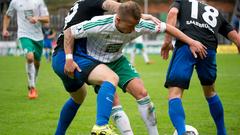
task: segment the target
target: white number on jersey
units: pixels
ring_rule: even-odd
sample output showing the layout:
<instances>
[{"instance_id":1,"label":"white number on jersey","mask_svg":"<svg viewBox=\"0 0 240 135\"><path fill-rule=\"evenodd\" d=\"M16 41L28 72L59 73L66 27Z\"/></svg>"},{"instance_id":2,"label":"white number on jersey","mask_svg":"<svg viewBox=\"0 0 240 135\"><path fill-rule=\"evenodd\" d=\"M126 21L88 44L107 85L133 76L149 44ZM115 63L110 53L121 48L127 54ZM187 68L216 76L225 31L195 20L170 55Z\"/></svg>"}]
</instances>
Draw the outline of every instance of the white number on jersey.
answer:
<instances>
[{"instance_id":1,"label":"white number on jersey","mask_svg":"<svg viewBox=\"0 0 240 135\"><path fill-rule=\"evenodd\" d=\"M206 23L208 23L210 26L215 27L217 25L217 21L216 17L217 18L219 14L218 10L211 6L206 5L204 8L205 12L202 15L202 17ZM195 19L199 18L198 17L198 1L194 0L190 0L188 1L192 3L191 13L191 17Z\"/></svg>"},{"instance_id":2,"label":"white number on jersey","mask_svg":"<svg viewBox=\"0 0 240 135\"><path fill-rule=\"evenodd\" d=\"M69 23L75 15L77 13L78 5L79 7L78 2L75 3L75 4L70 10L68 14L65 19L65 23L64 30L67 25L67 23Z\"/></svg>"}]
</instances>

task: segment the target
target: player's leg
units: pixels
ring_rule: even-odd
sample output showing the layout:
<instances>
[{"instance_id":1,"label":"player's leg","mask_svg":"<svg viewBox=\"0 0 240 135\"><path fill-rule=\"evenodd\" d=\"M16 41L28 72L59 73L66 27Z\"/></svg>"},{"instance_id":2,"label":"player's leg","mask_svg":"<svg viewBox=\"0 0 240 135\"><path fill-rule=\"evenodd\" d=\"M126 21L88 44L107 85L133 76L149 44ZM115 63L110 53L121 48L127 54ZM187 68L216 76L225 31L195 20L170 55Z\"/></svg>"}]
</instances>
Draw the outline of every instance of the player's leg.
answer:
<instances>
[{"instance_id":1,"label":"player's leg","mask_svg":"<svg viewBox=\"0 0 240 135\"><path fill-rule=\"evenodd\" d=\"M61 79L64 85L65 89L69 92L71 97L67 100L61 110L60 116L55 134L58 135L65 135L65 133L71 123L77 112L80 106L83 102L85 98L86 94L86 88L84 85L84 81L83 81L79 78L78 80L77 78L73 79L69 78L68 76L64 74L65 56L65 55L64 51L58 51L53 55L53 59L52 66L54 71Z\"/></svg>"},{"instance_id":2,"label":"player's leg","mask_svg":"<svg viewBox=\"0 0 240 135\"><path fill-rule=\"evenodd\" d=\"M118 94L116 93L115 93L113 105L112 112L111 111L111 116L114 122L116 123L117 127L121 133L123 135L133 135L133 133L130 122L128 117L124 111L120 103Z\"/></svg>"},{"instance_id":3,"label":"player's leg","mask_svg":"<svg viewBox=\"0 0 240 135\"><path fill-rule=\"evenodd\" d=\"M90 73L88 77L88 83L91 84L96 85L100 85L100 88L98 92L97 99L97 118L96 125L101 126L107 125L109 120L110 114L111 116L111 111L113 103L115 91L116 91L116 87L118 83L118 76L109 68L105 65L103 64L99 64L101 65L96 66Z\"/></svg>"},{"instance_id":4,"label":"player's leg","mask_svg":"<svg viewBox=\"0 0 240 135\"><path fill-rule=\"evenodd\" d=\"M31 39L27 38L21 38L19 39L20 41L26 57L26 70L28 81L28 97L31 99L36 98L35 91L34 93L35 83L35 76L36 70L34 64L34 54L35 48L34 50L34 45Z\"/></svg>"},{"instance_id":5,"label":"player's leg","mask_svg":"<svg viewBox=\"0 0 240 135\"><path fill-rule=\"evenodd\" d=\"M60 115L59 122L58 120L58 125L56 130L55 135L65 135L66 131L71 123L77 112L80 106L83 102L85 98L87 93L85 85L84 85L76 91L70 93L71 96L72 97L67 100L62 108Z\"/></svg>"},{"instance_id":6,"label":"player's leg","mask_svg":"<svg viewBox=\"0 0 240 135\"><path fill-rule=\"evenodd\" d=\"M184 134L186 130L185 127L185 114L181 99L182 97L183 91L184 89L188 89L194 66L196 62L196 61L187 45L185 45L179 48L175 48L171 61L169 66L165 84L165 87L169 89L169 98L168 96L169 103L168 101L169 107L169 115L173 125L177 131L179 135L180 135Z\"/></svg>"},{"instance_id":7,"label":"player's leg","mask_svg":"<svg viewBox=\"0 0 240 135\"><path fill-rule=\"evenodd\" d=\"M115 123L117 127L122 135L133 135L133 133L130 122L128 117L124 111L120 103L119 97L117 93L115 93L114 98L112 110L111 115L112 119ZM95 93L98 93L100 87L99 86L96 86L94 87Z\"/></svg>"},{"instance_id":8,"label":"player's leg","mask_svg":"<svg viewBox=\"0 0 240 135\"><path fill-rule=\"evenodd\" d=\"M121 89L125 92L127 91L128 92L132 95L134 96L138 105L139 111L141 114L142 118L144 121L148 129L148 131L150 135L154 135L158 134L157 125L156 126L155 108L149 96L148 95L147 91L145 88L141 79L139 79L139 75L132 65L129 62L125 57L121 57L120 59L112 63L108 64L109 67L115 71L118 75L120 79L118 84Z\"/></svg>"},{"instance_id":9,"label":"player's leg","mask_svg":"<svg viewBox=\"0 0 240 135\"><path fill-rule=\"evenodd\" d=\"M132 65L135 65L135 61L136 49L134 45L134 48L130 55L130 61Z\"/></svg>"},{"instance_id":10,"label":"player's leg","mask_svg":"<svg viewBox=\"0 0 240 135\"><path fill-rule=\"evenodd\" d=\"M197 63L196 68L200 82L201 82L204 93L205 96L208 103L211 115L214 120L215 124L217 128L217 134L220 135L226 135L226 130L224 122L224 110L220 99L215 90L214 83L216 79L216 52L213 50L208 50L208 52L207 57L203 60L201 60Z\"/></svg>"}]
</instances>

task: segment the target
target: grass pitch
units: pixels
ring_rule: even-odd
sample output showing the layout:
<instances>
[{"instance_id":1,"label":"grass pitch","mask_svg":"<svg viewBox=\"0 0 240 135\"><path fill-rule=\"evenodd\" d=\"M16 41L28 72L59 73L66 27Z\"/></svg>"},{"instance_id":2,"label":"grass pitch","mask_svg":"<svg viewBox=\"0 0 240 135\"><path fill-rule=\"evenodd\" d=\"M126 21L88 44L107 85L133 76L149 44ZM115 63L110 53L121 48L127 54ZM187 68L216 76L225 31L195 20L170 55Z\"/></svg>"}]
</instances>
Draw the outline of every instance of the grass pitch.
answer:
<instances>
[{"instance_id":1,"label":"grass pitch","mask_svg":"<svg viewBox=\"0 0 240 135\"><path fill-rule=\"evenodd\" d=\"M53 71L50 63L48 63L43 59L39 74L37 86L39 93L39 98L35 100L27 100L27 80L25 70L25 61L23 57L0 57L0 135L12 135L16 134L21 135L50 135L54 134L61 107L69 97L67 93L64 89L62 83ZM217 55L218 73L216 84L217 91L222 101L225 110L225 122L227 129L229 135L240 135L240 69L240 55L228 55L224 55ZM150 55L150 57L155 63L151 65L145 65L141 56L137 56L136 67L139 72L150 95L156 107L159 133L162 135L172 135L174 130L174 129L168 116L168 110L167 91L163 86L169 61L164 61L157 55ZM200 135L216 135L216 131L214 123L210 116L207 103L204 98L196 73L194 73L191 82L190 89L184 93L183 103L186 115L186 123L193 126L198 129ZM86 135L90 134L91 129L95 121L96 101L96 96L90 86L89 88L87 97L84 103L80 108L67 133L69 135ZM135 135L147 135L146 129L141 119L137 109L137 105L133 98L129 94L125 94L119 89L116 91L119 93L121 102L125 111L129 117Z\"/></svg>"}]
</instances>

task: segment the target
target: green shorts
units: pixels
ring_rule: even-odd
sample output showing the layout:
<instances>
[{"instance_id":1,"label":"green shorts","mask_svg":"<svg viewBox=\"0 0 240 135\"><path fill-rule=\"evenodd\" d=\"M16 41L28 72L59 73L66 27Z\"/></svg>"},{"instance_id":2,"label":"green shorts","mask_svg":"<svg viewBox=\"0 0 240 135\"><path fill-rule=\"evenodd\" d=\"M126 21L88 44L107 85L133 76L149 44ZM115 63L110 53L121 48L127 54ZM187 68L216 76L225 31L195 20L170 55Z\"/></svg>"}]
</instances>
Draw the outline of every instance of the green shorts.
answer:
<instances>
[{"instance_id":1,"label":"green shorts","mask_svg":"<svg viewBox=\"0 0 240 135\"><path fill-rule=\"evenodd\" d=\"M130 83L128 82L135 78L139 78L140 77L137 71L136 70L130 63L126 58L127 57L123 56L122 57L115 61L110 63L105 64L114 71L119 77L119 81L118 85L125 93L126 91L127 84Z\"/></svg>"},{"instance_id":2,"label":"green shorts","mask_svg":"<svg viewBox=\"0 0 240 135\"><path fill-rule=\"evenodd\" d=\"M142 50L143 48L143 44L141 43L136 43L135 46L136 49Z\"/></svg>"},{"instance_id":3,"label":"green shorts","mask_svg":"<svg viewBox=\"0 0 240 135\"><path fill-rule=\"evenodd\" d=\"M23 49L25 54L32 52L34 53L34 59L38 61L42 60L41 59L41 57L43 49L43 43L42 39L41 41L35 41L29 38L22 37L24 38L20 38L19 40L21 44L22 48Z\"/></svg>"}]
</instances>

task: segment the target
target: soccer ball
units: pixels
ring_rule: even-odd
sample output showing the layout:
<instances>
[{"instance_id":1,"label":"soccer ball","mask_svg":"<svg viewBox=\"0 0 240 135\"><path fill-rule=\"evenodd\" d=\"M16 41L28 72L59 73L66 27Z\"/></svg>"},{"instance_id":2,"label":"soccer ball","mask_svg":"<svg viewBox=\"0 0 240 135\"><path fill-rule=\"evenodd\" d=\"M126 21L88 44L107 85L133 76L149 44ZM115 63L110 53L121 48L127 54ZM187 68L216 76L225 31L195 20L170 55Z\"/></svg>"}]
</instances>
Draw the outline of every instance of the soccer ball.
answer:
<instances>
[{"instance_id":1,"label":"soccer ball","mask_svg":"<svg viewBox=\"0 0 240 135\"><path fill-rule=\"evenodd\" d=\"M185 125L186 130L187 134L188 135L199 135L199 134L197 130L197 129L190 125ZM177 131L175 130L173 134L174 135L178 135Z\"/></svg>"}]
</instances>

